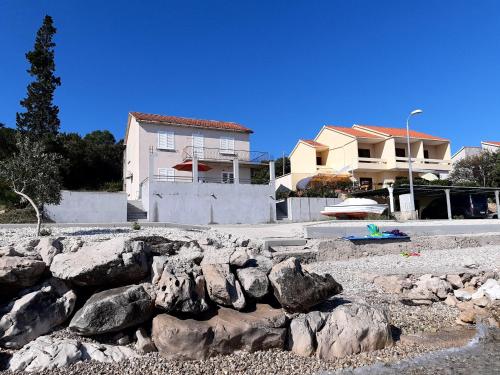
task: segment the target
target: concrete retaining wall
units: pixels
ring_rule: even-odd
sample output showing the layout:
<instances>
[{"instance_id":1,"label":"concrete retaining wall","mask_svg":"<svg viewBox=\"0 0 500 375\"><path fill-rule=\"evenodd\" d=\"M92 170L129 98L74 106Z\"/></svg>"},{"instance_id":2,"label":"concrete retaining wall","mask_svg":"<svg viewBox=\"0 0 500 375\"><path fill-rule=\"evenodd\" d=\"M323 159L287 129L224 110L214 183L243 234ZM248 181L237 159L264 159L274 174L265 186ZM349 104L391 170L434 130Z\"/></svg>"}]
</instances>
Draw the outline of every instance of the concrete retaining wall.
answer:
<instances>
[{"instance_id":1,"label":"concrete retaining wall","mask_svg":"<svg viewBox=\"0 0 500 375\"><path fill-rule=\"evenodd\" d=\"M104 192L84 192L68 191L64 190L62 193L62 199L60 205L46 205L44 209L45 215L56 223L122 223L127 221L127 197L125 192L110 193Z\"/></svg>"},{"instance_id":2,"label":"concrete retaining wall","mask_svg":"<svg viewBox=\"0 0 500 375\"><path fill-rule=\"evenodd\" d=\"M253 224L274 222L276 218L276 213L274 195L274 185L262 185L205 183L161 182L149 182L149 200L147 208L149 221L158 222L165 222L183 224Z\"/></svg>"},{"instance_id":3,"label":"concrete retaining wall","mask_svg":"<svg viewBox=\"0 0 500 375\"><path fill-rule=\"evenodd\" d=\"M319 198L296 197L287 199L287 205L288 219L293 222L302 222L311 221L328 220L328 218L320 213L326 206L340 203L343 199L335 198Z\"/></svg>"}]
</instances>

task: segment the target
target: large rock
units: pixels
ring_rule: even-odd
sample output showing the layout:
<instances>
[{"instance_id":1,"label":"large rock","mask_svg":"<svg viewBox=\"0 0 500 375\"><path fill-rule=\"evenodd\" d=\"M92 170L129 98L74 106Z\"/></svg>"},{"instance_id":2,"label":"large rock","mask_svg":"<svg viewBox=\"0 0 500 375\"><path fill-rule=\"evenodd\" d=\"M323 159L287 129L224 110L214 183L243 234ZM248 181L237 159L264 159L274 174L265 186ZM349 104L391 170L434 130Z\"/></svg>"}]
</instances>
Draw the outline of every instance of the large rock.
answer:
<instances>
[{"instance_id":1,"label":"large rock","mask_svg":"<svg viewBox=\"0 0 500 375\"><path fill-rule=\"evenodd\" d=\"M14 371L41 372L40 371L64 367L82 360L82 353L80 347L80 343L76 340L67 339L61 340L55 340L48 336L42 336L31 342L18 351L14 353L9 363L9 370Z\"/></svg>"},{"instance_id":2,"label":"large rock","mask_svg":"<svg viewBox=\"0 0 500 375\"><path fill-rule=\"evenodd\" d=\"M317 334L317 349L316 354L319 359L327 360L331 360L353 354L381 349L393 343L392 340L390 322L387 312L362 304L351 304L338 306L328 317L323 327Z\"/></svg>"},{"instance_id":3,"label":"large rock","mask_svg":"<svg viewBox=\"0 0 500 375\"><path fill-rule=\"evenodd\" d=\"M266 274L257 268L243 268L236 271L238 279L240 282L243 289L247 295L258 300L262 298L267 295L269 288L269 281Z\"/></svg>"},{"instance_id":4,"label":"large rock","mask_svg":"<svg viewBox=\"0 0 500 375\"><path fill-rule=\"evenodd\" d=\"M199 321L191 319L184 320L165 314L156 316L153 321L152 338L161 355L169 359L203 359L220 354L228 354L241 350L251 352L273 348L283 348L286 334L286 317L281 309L274 309L266 305L257 305L256 311L245 313L226 308L220 308L215 316L205 321Z\"/></svg>"},{"instance_id":5,"label":"large rock","mask_svg":"<svg viewBox=\"0 0 500 375\"><path fill-rule=\"evenodd\" d=\"M240 284L233 274L231 273L229 264L212 264L202 263L202 270L205 278L208 294L211 300L216 303L223 306L232 306L240 311L242 309L247 305Z\"/></svg>"},{"instance_id":6,"label":"large rock","mask_svg":"<svg viewBox=\"0 0 500 375\"><path fill-rule=\"evenodd\" d=\"M123 238L117 238L99 243L86 244L81 247L75 252L59 254L55 256L50 267L52 274L56 277L70 281L75 284L81 286L102 286L130 284L142 280L149 272L148 266L147 253L143 242L139 241L130 241Z\"/></svg>"},{"instance_id":7,"label":"large rock","mask_svg":"<svg viewBox=\"0 0 500 375\"><path fill-rule=\"evenodd\" d=\"M41 259L45 262L47 266L50 266L54 257L62 252L63 246L59 239L55 238L46 237L42 237L37 245L35 249L40 255Z\"/></svg>"},{"instance_id":8,"label":"large rock","mask_svg":"<svg viewBox=\"0 0 500 375\"><path fill-rule=\"evenodd\" d=\"M390 293L402 293L406 289L410 289L412 286L411 281L409 280L407 275L382 275L374 278L373 281L374 284L382 288L385 292Z\"/></svg>"},{"instance_id":9,"label":"large rock","mask_svg":"<svg viewBox=\"0 0 500 375\"><path fill-rule=\"evenodd\" d=\"M17 256L4 256L0 258L0 294L10 290L17 290L35 285L41 277L46 269L46 265L43 261Z\"/></svg>"},{"instance_id":10,"label":"large rock","mask_svg":"<svg viewBox=\"0 0 500 375\"><path fill-rule=\"evenodd\" d=\"M72 312L74 308L76 297L75 293L67 288L63 281L52 279L33 290L29 290L23 295L0 310L1 319L0 320L0 345L9 348L19 348L41 335L49 332L55 327L65 322Z\"/></svg>"},{"instance_id":11,"label":"large rock","mask_svg":"<svg viewBox=\"0 0 500 375\"><path fill-rule=\"evenodd\" d=\"M132 285L104 291L93 295L85 304L81 309L76 312L68 328L82 335L94 335L112 332L117 332L125 328L138 325L150 319L154 312L154 304L152 296L148 292L143 285Z\"/></svg>"},{"instance_id":12,"label":"large rock","mask_svg":"<svg viewBox=\"0 0 500 375\"><path fill-rule=\"evenodd\" d=\"M453 291L451 283L446 280L440 278L429 274L427 274L422 276L418 279L416 283L416 287L422 289L427 289L436 295L441 300L446 298L448 294Z\"/></svg>"},{"instance_id":13,"label":"large rock","mask_svg":"<svg viewBox=\"0 0 500 375\"><path fill-rule=\"evenodd\" d=\"M269 279L274 290L274 294L282 306L289 312L306 312L313 306L332 296L342 292L342 286L334 280L332 276L328 274L322 276L303 269L298 259L294 258L289 258L273 267L269 275Z\"/></svg>"},{"instance_id":14,"label":"large rock","mask_svg":"<svg viewBox=\"0 0 500 375\"><path fill-rule=\"evenodd\" d=\"M317 332L323 327L328 315L318 311L314 311L307 314L299 316L292 320L290 324L288 336L288 349L298 355L306 357L311 356L315 353L317 345L316 336Z\"/></svg>"},{"instance_id":15,"label":"large rock","mask_svg":"<svg viewBox=\"0 0 500 375\"><path fill-rule=\"evenodd\" d=\"M494 301L496 300L500 300L500 283L497 281L493 279L488 279L478 290L478 292L482 293L490 299Z\"/></svg>"},{"instance_id":16,"label":"large rock","mask_svg":"<svg viewBox=\"0 0 500 375\"><path fill-rule=\"evenodd\" d=\"M115 346L92 343L82 343L77 340L69 339L58 339L47 336L42 336L23 347L22 349L14 353L9 364L9 370L14 371L39 372L46 370L48 371L67 366L82 361L92 360L109 363L121 361L138 355L132 349L121 346Z\"/></svg>"},{"instance_id":17,"label":"large rock","mask_svg":"<svg viewBox=\"0 0 500 375\"><path fill-rule=\"evenodd\" d=\"M179 259L176 256L172 257L162 256L153 258L153 276L152 280L156 294L155 305L169 312L178 312L198 314L205 311L209 308L208 304L206 300L205 279L201 271L201 267L190 261Z\"/></svg>"},{"instance_id":18,"label":"large rock","mask_svg":"<svg viewBox=\"0 0 500 375\"><path fill-rule=\"evenodd\" d=\"M198 242L193 240L189 241L175 240L171 240L165 237L159 236L141 236L130 239L133 241L141 241L145 243L153 255L161 255L170 256L185 252L194 252L198 253L203 251Z\"/></svg>"},{"instance_id":19,"label":"large rock","mask_svg":"<svg viewBox=\"0 0 500 375\"><path fill-rule=\"evenodd\" d=\"M435 302L446 299L449 293L454 291L451 283L444 279L427 274L418 278L412 289L405 291L401 300L404 303L412 305L429 305Z\"/></svg>"}]
</instances>

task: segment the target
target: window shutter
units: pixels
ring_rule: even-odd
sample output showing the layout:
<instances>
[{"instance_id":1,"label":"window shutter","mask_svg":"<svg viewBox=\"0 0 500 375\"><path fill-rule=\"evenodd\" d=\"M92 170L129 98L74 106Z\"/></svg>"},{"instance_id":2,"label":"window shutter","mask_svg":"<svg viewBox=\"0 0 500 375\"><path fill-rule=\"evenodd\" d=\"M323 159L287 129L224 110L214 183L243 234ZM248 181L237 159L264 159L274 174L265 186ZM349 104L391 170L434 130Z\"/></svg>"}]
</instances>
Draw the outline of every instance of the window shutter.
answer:
<instances>
[{"instance_id":1,"label":"window shutter","mask_svg":"<svg viewBox=\"0 0 500 375\"><path fill-rule=\"evenodd\" d=\"M221 137L220 140L220 146L221 152L226 153L234 153L234 138L228 137Z\"/></svg>"},{"instance_id":2,"label":"window shutter","mask_svg":"<svg viewBox=\"0 0 500 375\"><path fill-rule=\"evenodd\" d=\"M174 143L175 136L173 132L167 132L161 131L159 132L158 133L158 149L162 149L173 150L175 149L175 141Z\"/></svg>"}]
</instances>

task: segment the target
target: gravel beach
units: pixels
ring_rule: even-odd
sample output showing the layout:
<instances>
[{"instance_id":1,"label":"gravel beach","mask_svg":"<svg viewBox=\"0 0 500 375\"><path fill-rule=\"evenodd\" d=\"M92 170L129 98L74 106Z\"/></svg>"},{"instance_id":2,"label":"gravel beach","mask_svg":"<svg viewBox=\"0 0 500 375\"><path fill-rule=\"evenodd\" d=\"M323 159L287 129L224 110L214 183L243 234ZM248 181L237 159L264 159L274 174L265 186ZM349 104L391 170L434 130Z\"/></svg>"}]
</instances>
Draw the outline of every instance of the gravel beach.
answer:
<instances>
[{"instance_id":1,"label":"gravel beach","mask_svg":"<svg viewBox=\"0 0 500 375\"><path fill-rule=\"evenodd\" d=\"M344 291L322 305L320 309L327 311L346 301L365 301L370 304L386 307L390 312L396 340L401 335L411 335L417 333L433 333L456 327L457 309L440 302L427 306L408 306L399 302L397 296L386 293L370 281L376 275L401 274L413 274L418 275L430 273L438 275L468 271L471 266L476 270L498 270L500 263L500 251L496 245L469 249L431 250L422 251L420 257L411 257L407 258L397 255L370 256L346 261L327 261L311 263L306 267L318 273L329 273L343 285ZM341 358L331 362L326 362L313 358L304 358L287 351L275 350L251 353L241 352L226 356L218 356L202 361L172 361L164 359L156 352L117 363L84 362L62 368L44 372L44 374L188 374L313 374L333 371L344 368L364 366L376 363L392 363L445 347L464 345L473 334L469 328L461 340L451 339L445 343L397 341L395 345L381 350ZM228 235L219 233L215 230L196 230L190 231L168 228L155 228L147 227L137 231L127 228L85 228L69 227L65 228L51 227L52 236L64 237L63 241L64 245L80 241L90 242L101 241L119 236L130 237L156 235L181 240L191 239L206 240L207 236L220 236L229 240ZM33 229L29 228L18 229L4 228L0 230L0 247L5 245L28 239L33 235ZM60 330L51 334L63 337L72 336L67 330ZM0 362L5 362L10 352L0 350ZM12 372L4 371L6 375Z\"/></svg>"}]
</instances>

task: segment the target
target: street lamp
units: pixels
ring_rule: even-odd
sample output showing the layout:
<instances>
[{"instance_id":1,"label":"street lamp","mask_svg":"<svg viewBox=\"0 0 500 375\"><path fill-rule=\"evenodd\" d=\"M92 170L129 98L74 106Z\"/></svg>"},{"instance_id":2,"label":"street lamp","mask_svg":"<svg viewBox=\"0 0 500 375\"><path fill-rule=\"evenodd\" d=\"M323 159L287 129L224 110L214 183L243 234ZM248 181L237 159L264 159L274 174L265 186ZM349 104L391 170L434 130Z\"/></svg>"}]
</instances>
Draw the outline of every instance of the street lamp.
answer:
<instances>
[{"instance_id":1,"label":"street lamp","mask_svg":"<svg viewBox=\"0 0 500 375\"><path fill-rule=\"evenodd\" d=\"M412 166L412 162L410 140L409 125L409 121L412 116L420 114L424 112L420 109L415 109L417 110L412 111L407 118L406 122L407 138L408 159L409 171L410 194L412 212L415 212L414 189L413 185Z\"/></svg>"}]
</instances>

